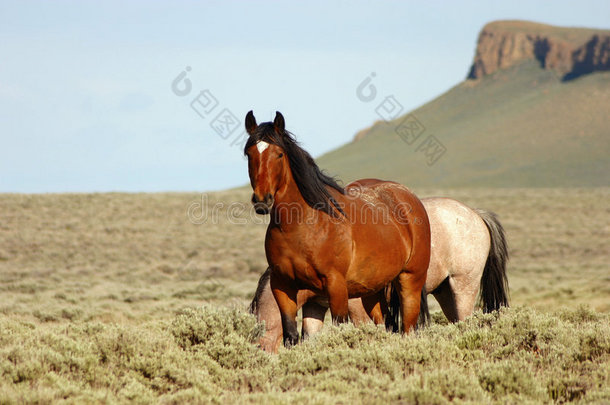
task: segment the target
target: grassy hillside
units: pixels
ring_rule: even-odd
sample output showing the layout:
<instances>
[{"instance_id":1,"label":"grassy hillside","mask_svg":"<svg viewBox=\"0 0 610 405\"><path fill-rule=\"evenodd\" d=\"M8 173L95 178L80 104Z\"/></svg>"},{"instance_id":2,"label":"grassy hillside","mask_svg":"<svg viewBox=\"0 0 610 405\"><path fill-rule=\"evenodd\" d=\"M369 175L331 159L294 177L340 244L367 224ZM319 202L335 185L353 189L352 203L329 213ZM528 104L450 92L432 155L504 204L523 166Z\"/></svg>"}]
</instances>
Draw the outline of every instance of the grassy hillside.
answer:
<instances>
[{"instance_id":1,"label":"grassy hillside","mask_svg":"<svg viewBox=\"0 0 610 405\"><path fill-rule=\"evenodd\" d=\"M517 403L579 400L601 403L610 401L610 337L608 313L610 305L608 256L610 189L477 189L417 189L418 195L449 195L473 206L497 211L506 229L511 256L508 272L513 308L494 315L478 315L460 325L447 325L437 306L432 305L434 325L420 334L403 337L370 327L329 328L318 338L273 357L262 352L253 344L261 329L244 310L266 265L263 250L265 224L249 210L249 191L193 194L0 195L0 403L236 403L370 403L396 401L444 404L450 400L474 403Z\"/></svg>"},{"instance_id":2,"label":"grassy hillside","mask_svg":"<svg viewBox=\"0 0 610 405\"><path fill-rule=\"evenodd\" d=\"M359 178L374 177L395 180L410 186L459 187L463 186L504 187L606 186L610 184L610 72L597 72L565 83L551 71L542 69L536 61L526 61L518 65L500 71L476 81L464 81L437 98L412 112L426 130L410 145L397 134L396 129L406 116L387 122L380 121L364 132L361 138L318 158L319 165L346 182ZM436 137L447 149L437 162L429 166L425 154L418 147L430 135Z\"/></svg>"}]
</instances>

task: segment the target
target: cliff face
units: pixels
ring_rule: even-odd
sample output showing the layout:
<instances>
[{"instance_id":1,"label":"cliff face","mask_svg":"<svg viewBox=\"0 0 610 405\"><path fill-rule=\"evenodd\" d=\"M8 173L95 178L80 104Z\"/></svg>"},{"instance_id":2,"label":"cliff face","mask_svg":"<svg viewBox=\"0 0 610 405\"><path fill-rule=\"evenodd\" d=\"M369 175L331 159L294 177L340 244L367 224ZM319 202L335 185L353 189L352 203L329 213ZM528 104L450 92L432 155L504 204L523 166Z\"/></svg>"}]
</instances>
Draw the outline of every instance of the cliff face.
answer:
<instances>
[{"instance_id":1,"label":"cliff face","mask_svg":"<svg viewBox=\"0 0 610 405\"><path fill-rule=\"evenodd\" d=\"M569 80L594 71L610 70L610 31L606 30L579 29L575 28L563 28L540 24L518 21L498 21L485 25L479 36L475 57L468 78L477 79L529 59L537 60L543 68L555 71L563 80Z\"/></svg>"}]
</instances>

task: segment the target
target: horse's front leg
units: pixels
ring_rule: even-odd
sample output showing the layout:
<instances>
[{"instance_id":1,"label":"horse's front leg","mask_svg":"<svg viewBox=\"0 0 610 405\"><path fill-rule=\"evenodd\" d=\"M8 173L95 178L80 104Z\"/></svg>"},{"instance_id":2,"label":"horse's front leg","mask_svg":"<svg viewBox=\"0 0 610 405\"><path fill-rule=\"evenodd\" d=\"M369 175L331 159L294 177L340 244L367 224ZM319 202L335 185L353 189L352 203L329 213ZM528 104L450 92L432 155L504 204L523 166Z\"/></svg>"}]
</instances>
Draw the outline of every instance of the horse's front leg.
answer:
<instances>
[{"instance_id":1,"label":"horse's front leg","mask_svg":"<svg viewBox=\"0 0 610 405\"><path fill-rule=\"evenodd\" d=\"M348 293L347 284L344 276L337 272L332 272L326 276L325 290L329 299L329 304L333 321L335 324L347 322L349 318L348 297Z\"/></svg>"},{"instance_id":2,"label":"horse's front leg","mask_svg":"<svg viewBox=\"0 0 610 405\"><path fill-rule=\"evenodd\" d=\"M270 279L272 292L280 310L283 333L283 341L285 347L290 347L296 345L298 342L298 335L296 317L298 308L297 307L297 289L293 287L290 283L273 273L272 271Z\"/></svg>"}]
</instances>

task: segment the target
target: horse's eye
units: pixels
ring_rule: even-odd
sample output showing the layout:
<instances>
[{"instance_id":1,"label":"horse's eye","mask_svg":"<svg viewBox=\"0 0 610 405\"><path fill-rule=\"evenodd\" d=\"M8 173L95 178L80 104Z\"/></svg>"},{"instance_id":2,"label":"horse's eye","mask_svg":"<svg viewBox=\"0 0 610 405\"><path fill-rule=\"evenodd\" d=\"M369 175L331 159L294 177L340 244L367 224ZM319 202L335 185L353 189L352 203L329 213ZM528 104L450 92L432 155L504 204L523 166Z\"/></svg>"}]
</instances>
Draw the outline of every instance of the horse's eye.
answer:
<instances>
[{"instance_id":1,"label":"horse's eye","mask_svg":"<svg viewBox=\"0 0 610 405\"><path fill-rule=\"evenodd\" d=\"M278 158L282 158L284 155L285 154L281 153L278 155Z\"/></svg>"}]
</instances>

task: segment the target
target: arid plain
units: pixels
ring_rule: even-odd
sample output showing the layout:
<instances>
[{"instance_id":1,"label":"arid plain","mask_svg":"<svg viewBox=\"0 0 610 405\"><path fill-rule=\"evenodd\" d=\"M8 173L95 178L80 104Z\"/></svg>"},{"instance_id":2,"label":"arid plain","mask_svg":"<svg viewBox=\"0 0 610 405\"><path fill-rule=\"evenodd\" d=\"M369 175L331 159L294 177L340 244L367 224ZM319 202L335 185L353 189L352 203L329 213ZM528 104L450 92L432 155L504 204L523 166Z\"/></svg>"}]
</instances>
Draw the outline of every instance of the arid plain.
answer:
<instances>
[{"instance_id":1,"label":"arid plain","mask_svg":"<svg viewBox=\"0 0 610 405\"><path fill-rule=\"evenodd\" d=\"M0 331L0 402L79 400L145 402L149 400L211 402L237 398L247 402L313 398L325 403L332 398L374 398L374 390L357 397L338 388L319 389L319 381L281 387L261 376L255 383L231 384L220 390L197 387L195 377L181 381L167 377L164 384L155 383L155 371L141 372L130 368L137 354L151 362L167 342L157 340L172 331L177 349L187 354L175 367L189 361L188 350L180 344L179 322L189 322L190 346L208 343L192 336L212 318L241 323L231 333L239 335L244 342L223 344L228 351L238 348L257 362L266 362L287 376L304 372L297 361L286 370L279 364L329 339L335 341L345 334L358 336L373 347L383 342L402 345L429 335L448 333L441 314L433 298L429 297L436 324L420 336L404 338L373 329L327 328L322 337L290 351L282 351L274 358L258 353L254 343L258 328L245 310L253 295L259 275L267 268L263 246L266 224L250 208L248 191L244 189L212 193L92 194L0 195L0 278L2 327ZM510 254L508 273L512 310L490 320L481 315L463 327L468 334L472 324L501 322L503 316L509 319L543 319L533 326L534 340L545 333L537 327L557 319L583 319L590 329L577 322L571 332L578 346L577 334L584 331L598 337L593 346L595 355L565 369L545 368L539 387L495 390L474 370L450 372L474 376L475 392L470 381L462 381L464 394L437 394L426 389L439 376L423 367L420 372L406 372L402 393L387 391L377 399L403 400L428 398L432 402L522 399L527 400L609 399L607 390L610 359L610 341L607 334L610 305L610 206L610 188L553 189L416 189L419 196L447 196L497 213L507 232ZM121 351L121 336L132 338L135 352L112 363L99 345L91 353L90 363L67 366L56 358L79 357L80 345L98 341L101 335L111 345L108 351ZM328 376L328 381L348 379L358 386L361 377L349 377L354 371L348 368ZM184 366L192 373L211 374L198 359ZM569 376L567 382L555 387L546 373ZM69 340L76 346L57 348L50 336ZM137 338L152 340L154 348L138 347ZM577 377L590 368L599 370L582 381ZM114 379L99 380L100 371L115 375ZM101 368L91 376L79 368ZM365 369L361 378L376 378ZM51 356L59 365L45 366ZM317 393L312 397L305 396L309 389ZM394 355L384 346L385 356ZM223 370L222 361L214 366Z\"/></svg>"}]
</instances>

